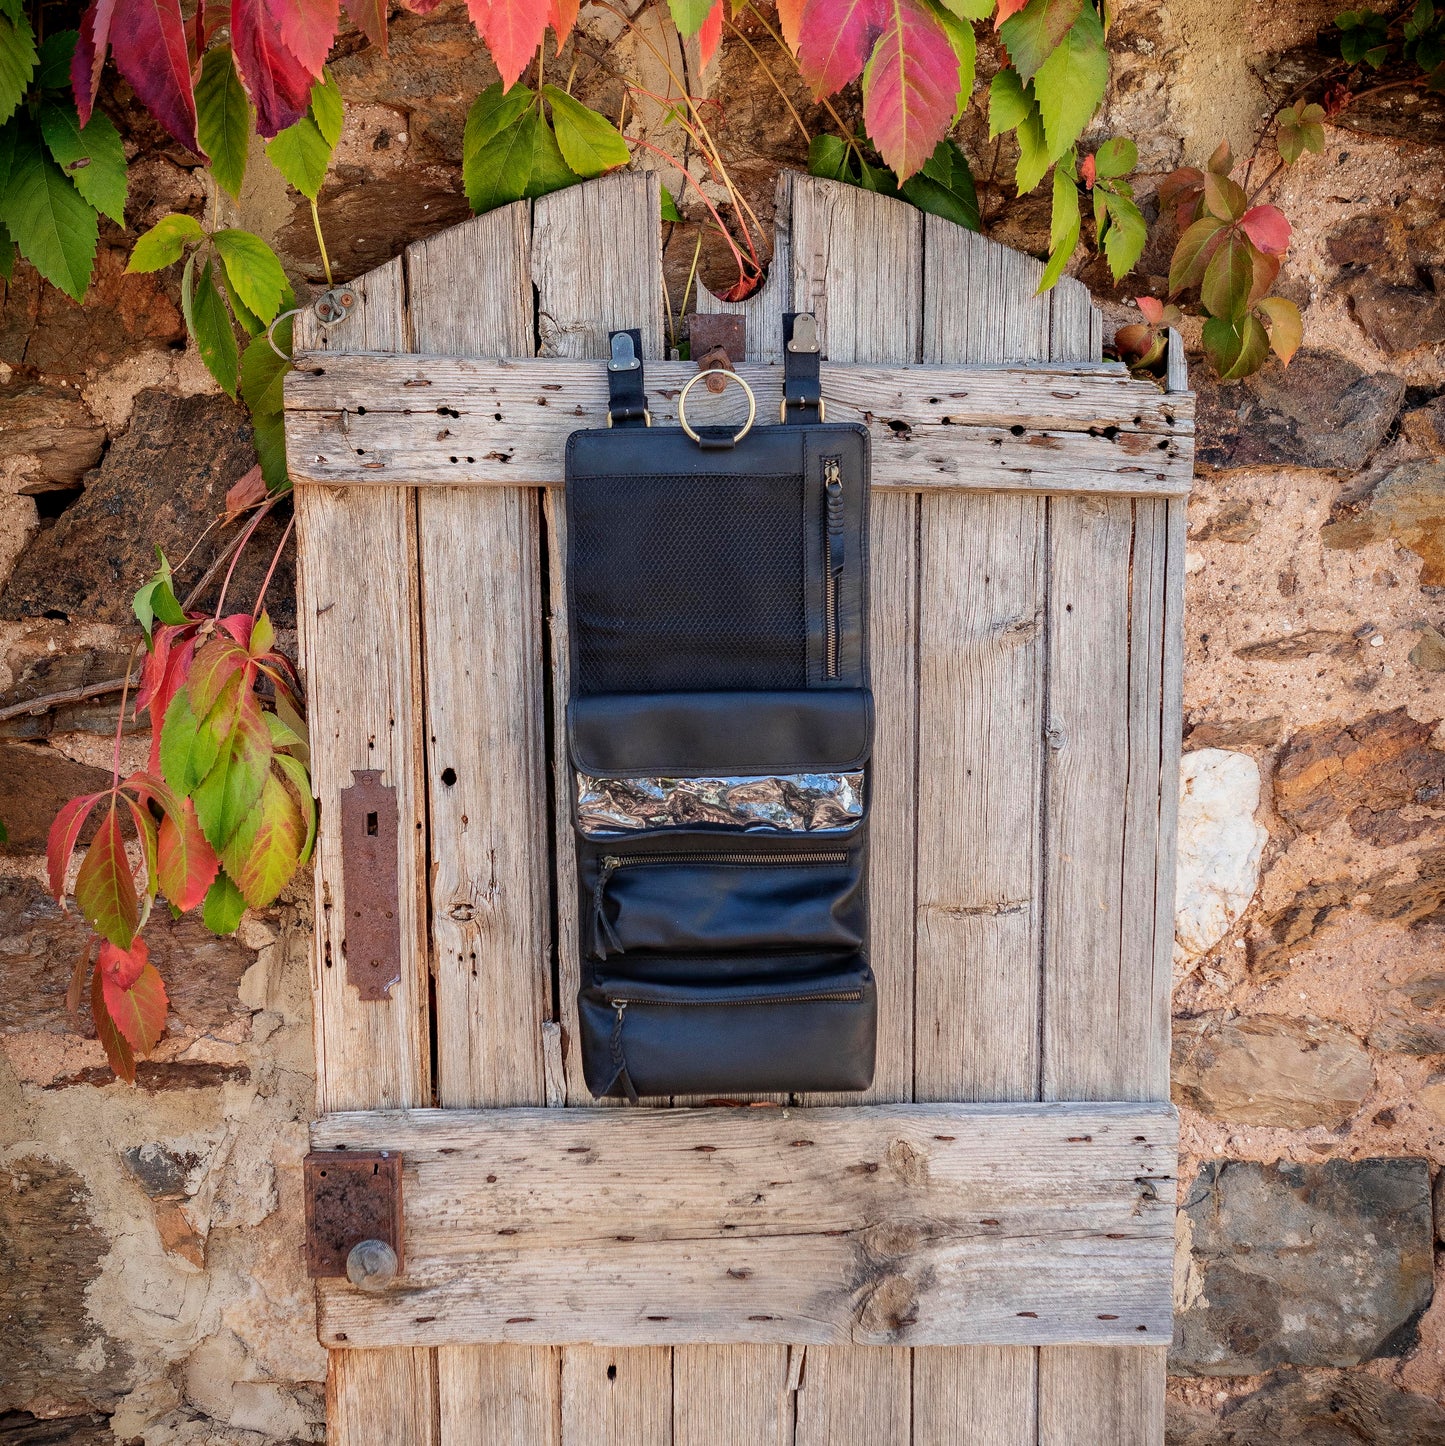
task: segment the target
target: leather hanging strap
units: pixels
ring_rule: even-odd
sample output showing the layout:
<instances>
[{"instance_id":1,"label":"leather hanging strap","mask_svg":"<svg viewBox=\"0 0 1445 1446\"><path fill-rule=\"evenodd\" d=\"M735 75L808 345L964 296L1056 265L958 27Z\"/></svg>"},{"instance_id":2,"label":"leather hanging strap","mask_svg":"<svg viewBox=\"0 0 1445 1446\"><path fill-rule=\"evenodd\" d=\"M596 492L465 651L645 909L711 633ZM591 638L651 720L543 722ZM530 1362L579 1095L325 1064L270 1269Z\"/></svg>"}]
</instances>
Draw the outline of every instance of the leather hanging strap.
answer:
<instances>
[{"instance_id":1,"label":"leather hanging strap","mask_svg":"<svg viewBox=\"0 0 1445 1446\"><path fill-rule=\"evenodd\" d=\"M823 420L824 410L821 395L820 372L820 352L816 322L812 313L784 313L784 396L781 420L790 420L789 413L802 414L792 419L806 422Z\"/></svg>"},{"instance_id":2,"label":"leather hanging strap","mask_svg":"<svg viewBox=\"0 0 1445 1446\"><path fill-rule=\"evenodd\" d=\"M610 358L607 365L609 395L608 404L608 426L651 426L651 420L646 401L643 366L640 353L641 343L640 328L610 332Z\"/></svg>"}]
</instances>

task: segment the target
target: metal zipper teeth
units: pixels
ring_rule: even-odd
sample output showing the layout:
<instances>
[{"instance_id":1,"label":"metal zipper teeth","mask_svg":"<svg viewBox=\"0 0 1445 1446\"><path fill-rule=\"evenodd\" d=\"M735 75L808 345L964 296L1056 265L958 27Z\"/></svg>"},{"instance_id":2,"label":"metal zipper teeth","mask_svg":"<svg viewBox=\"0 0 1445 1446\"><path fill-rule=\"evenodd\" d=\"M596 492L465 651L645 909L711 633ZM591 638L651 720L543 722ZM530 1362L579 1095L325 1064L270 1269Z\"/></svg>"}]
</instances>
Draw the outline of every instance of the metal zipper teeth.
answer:
<instances>
[{"instance_id":1,"label":"metal zipper teeth","mask_svg":"<svg viewBox=\"0 0 1445 1446\"><path fill-rule=\"evenodd\" d=\"M638 865L678 863L715 863L729 865L754 865L846 863L849 856L846 850L795 852L778 852L767 854L732 852L693 852L637 855L625 858L618 856L604 856L601 861L603 870L608 875L622 868Z\"/></svg>"},{"instance_id":2,"label":"metal zipper teeth","mask_svg":"<svg viewBox=\"0 0 1445 1446\"><path fill-rule=\"evenodd\" d=\"M620 1013L625 1008L637 1005L663 1007L717 1007L737 1005L753 1006L785 1005L815 1002L860 1002L863 997L863 990L821 992L781 997L767 996L697 1000L689 999L657 999L634 997L608 997L609 1006Z\"/></svg>"},{"instance_id":3,"label":"metal zipper teeth","mask_svg":"<svg viewBox=\"0 0 1445 1446\"><path fill-rule=\"evenodd\" d=\"M837 457L824 458L825 580L825 629L826 649L825 670L827 679L839 677L837 609L837 582L833 565L833 543L827 498L829 489L836 487L841 490L840 463Z\"/></svg>"}]
</instances>

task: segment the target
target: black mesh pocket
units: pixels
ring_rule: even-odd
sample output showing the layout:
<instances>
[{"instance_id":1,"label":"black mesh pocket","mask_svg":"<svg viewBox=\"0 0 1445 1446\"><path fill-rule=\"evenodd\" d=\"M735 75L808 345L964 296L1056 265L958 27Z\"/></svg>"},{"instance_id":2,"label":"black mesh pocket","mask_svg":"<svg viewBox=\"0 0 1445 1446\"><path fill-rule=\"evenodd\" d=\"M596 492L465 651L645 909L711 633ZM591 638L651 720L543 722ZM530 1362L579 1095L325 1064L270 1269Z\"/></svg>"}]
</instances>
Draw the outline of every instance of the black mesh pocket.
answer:
<instances>
[{"instance_id":1,"label":"black mesh pocket","mask_svg":"<svg viewBox=\"0 0 1445 1446\"><path fill-rule=\"evenodd\" d=\"M642 476L638 477L569 477L570 576L578 688L582 693L801 688L807 685L804 483L799 475Z\"/></svg>"}]
</instances>

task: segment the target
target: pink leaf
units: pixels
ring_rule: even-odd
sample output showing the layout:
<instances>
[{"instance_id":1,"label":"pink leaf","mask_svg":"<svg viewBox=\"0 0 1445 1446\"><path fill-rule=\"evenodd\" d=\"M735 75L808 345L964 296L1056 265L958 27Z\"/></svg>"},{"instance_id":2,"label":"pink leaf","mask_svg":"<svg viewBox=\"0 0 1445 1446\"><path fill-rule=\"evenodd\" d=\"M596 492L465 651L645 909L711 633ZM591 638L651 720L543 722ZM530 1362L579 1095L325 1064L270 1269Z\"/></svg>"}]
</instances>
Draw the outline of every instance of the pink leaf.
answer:
<instances>
[{"instance_id":1,"label":"pink leaf","mask_svg":"<svg viewBox=\"0 0 1445 1446\"><path fill-rule=\"evenodd\" d=\"M130 983L123 987L108 975L102 965L100 972L103 999L106 1011L131 1048L142 1055L148 1055L164 1031L168 1001L161 977L155 967L145 960L145 944L137 939L132 949L141 952L142 964Z\"/></svg>"},{"instance_id":2,"label":"pink leaf","mask_svg":"<svg viewBox=\"0 0 1445 1446\"><path fill-rule=\"evenodd\" d=\"M104 981L109 985L121 991L128 990L139 976L148 962L148 948L143 939L136 937L128 949L121 949L106 940L101 941L98 965Z\"/></svg>"},{"instance_id":3,"label":"pink leaf","mask_svg":"<svg viewBox=\"0 0 1445 1446\"><path fill-rule=\"evenodd\" d=\"M92 975L91 990L92 1013L97 1035L104 1049L112 1069L116 1075L130 1083L135 1081L135 1061L131 1048L109 1014L104 995L104 978L102 969L97 965Z\"/></svg>"},{"instance_id":4,"label":"pink leaf","mask_svg":"<svg viewBox=\"0 0 1445 1446\"><path fill-rule=\"evenodd\" d=\"M387 0L344 0L345 10L352 21L371 43L377 45L385 55L387 48ZM416 10L418 6L407 7Z\"/></svg>"},{"instance_id":5,"label":"pink leaf","mask_svg":"<svg viewBox=\"0 0 1445 1446\"><path fill-rule=\"evenodd\" d=\"M339 19L338 0L270 0L270 6L278 22L282 42L311 77L316 78L320 76L335 36Z\"/></svg>"},{"instance_id":6,"label":"pink leaf","mask_svg":"<svg viewBox=\"0 0 1445 1446\"><path fill-rule=\"evenodd\" d=\"M917 0L888 0L887 22L866 67L863 83L864 118L867 131L901 184L923 167L952 125L959 88L959 59L942 24Z\"/></svg>"},{"instance_id":7,"label":"pink leaf","mask_svg":"<svg viewBox=\"0 0 1445 1446\"><path fill-rule=\"evenodd\" d=\"M1150 325L1159 325L1163 318L1164 308L1163 303L1157 299L1149 296L1142 296L1135 299L1142 314Z\"/></svg>"},{"instance_id":8,"label":"pink leaf","mask_svg":"<svg viewBox=\"0 0 1445 1446\"><path fill-rule=\"evenodd\" d=\"M1085 157L1079 166L1079 173L1084 182L1087 189L1092 190L1096 179L1096 158L1092 154Z\"/></svg>"},{"instance_id":9,"label":"pink leaf","mask_svg":"<svg viewBox=\"0 0 1445 1446\"><path fill-rule=\"evenodd\" d=\"M549 0L549 21L555 33L557 43L560 48L576 23L581 0Z\"/></svg>"},{"instance_id":10,"label":"pink leaf","mask_svg":"<svg viewBox=\"0 0 1445 1446\"><path fill-rule=\"evenodd\" d=\"M71 78L77 109L82 127L90 120L104 62L109 45L109 34L117 0L94 0L81 17L77 40L72 59Z\"/></svg>"},{"instance_id":11,"label":"pink leaf","mask_svg":"<svg viewBox=\"0 0 1445 1446\"><path fill-rule=\"evenodd\" d=\"M1291 226L1288 220L1276 206L1266 204L1252 207L1245 212L1240 221L1241 226L1250 239L1259 250L1271 255L1283 255L1288 247L1291 236Z\"/></svg>"},{"instance_id":12,"label":"pink leaf","mask_svg":"<svg viewBox=\"0 0 1445 1446\"><path fill-rule=\"evenodd\" d=\"M777 0L777 12L780 26L785 42L795 56L799 50L802 15L805 7L805 0Z\"/></svg>"},{"instance_id":13,"label":"pink leaf","mask_svg":"<svg viewBox=\"0 0 1445 1446\"><path fill-rule=\"evenodd\" d=\"M469 12L478 31L483 35L500 75L504 89L510 89L529 64L544 36L549 17L549 0L467 0Z\"/></svg>"},{"instance_id":14,"label":"pink leaf","mask_svg":"<svg viewBox=\"0 0 1445 1446\"><path fill-rule=\"evenodd\" d=\"M713 57L720 42L722 29L724 0L714 0L713 6L698 32L699 51L701 66L705 69Z\"/></svg>"},{"instance_id":15,"label":"pink leaf","mask_svg":"<svg viewBox=\"0 0 1445 1446\"><path fill-rule=\"evenodd\" d=\"M257 110L256 124L259 135L269 139L296 122L308 109L312 79L305 67L283 43L280 26L263 0L233 0L231 19L233 52L239 73Z\"/></svg>"},{"instance_id":16,"label":"pink leaf","mask_svg":"<svg viewBox=\"0 0 1445 1446\"><path fill-rule=\"evenodd\" d=\"M58 813L50 829L47 844L48 874L51 894L59 902L63 901L65 877L71 855L86 821L95 805L104 794L98 793L72 799Z\"/></svg>"},{"instance_id":17,"label":"pink leaf","mask_svg":"<svg viewBox=\"0 0 1445 1446\"><path fill-rule=\"evenodd\" d=\"M179 0L116 0L108 35L115 64L146 107L178 142L200 155L196 131L196 114L186 33ZM97 58L104 53L97 28Z\"/></svg>"},{"instance_id":18,"label":"pink leaf","mask_svg":"<svg viewBox=\"0 0 1445 1446\"><path fill-rule=\"evenodd\" d=\"M1029 0L999 0L995 17L995 26L996 30L1008 19L1026 6Z\"/></svg>"},{"instance_id":19,"label":"pink leaf","mask_svg":"<svg viewBox=\"0 0 1445 1446\"><path fill-rule=\"evenodd\" d=\"M159 827L159 886L171 904L183 913L201 904L214 880L219 866L217 857L201 830L191 800L182 799L178 816L168 813Z\"/></svg>"},{"instance_id":20,"label":"pink leaf","mask_svg":"<svg viewBox=\"0 0 1445 1446\"><path fill-rule=\"evenodd\" d=\"M887 18L889 0L805 0L802 12L798 59L800 75L819 97L833 93L855 80L862 72Z\"/></svg>"}]
</instances>

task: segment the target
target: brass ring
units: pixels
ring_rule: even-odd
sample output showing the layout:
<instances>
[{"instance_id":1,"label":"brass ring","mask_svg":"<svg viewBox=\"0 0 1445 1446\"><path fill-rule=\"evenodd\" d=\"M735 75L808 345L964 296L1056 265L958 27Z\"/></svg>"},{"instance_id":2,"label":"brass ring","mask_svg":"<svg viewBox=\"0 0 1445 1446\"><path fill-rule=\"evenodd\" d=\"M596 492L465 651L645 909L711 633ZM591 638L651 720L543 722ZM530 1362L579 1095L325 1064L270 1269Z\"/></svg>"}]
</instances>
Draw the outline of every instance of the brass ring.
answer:
<instances>
[{"instance_id":1,"label":"brass ring","mask_svg":"<svg viewBox=\"0 0 1445 1446\"><path fill-rule=\"evenodd\" d=\"M753 426L756 415L756 398L749 384L737 373L723 368L714 368L696 373L684 386L678 400L678 421L686 435L695 443L701 444L701 436L685 419L685 403L689 392L697 383L712 375L717 375L742 387L748 398L748 412L746 420L741 428L731 439L734 446L743 439Z\"/></svg>"}]
</instances>

